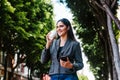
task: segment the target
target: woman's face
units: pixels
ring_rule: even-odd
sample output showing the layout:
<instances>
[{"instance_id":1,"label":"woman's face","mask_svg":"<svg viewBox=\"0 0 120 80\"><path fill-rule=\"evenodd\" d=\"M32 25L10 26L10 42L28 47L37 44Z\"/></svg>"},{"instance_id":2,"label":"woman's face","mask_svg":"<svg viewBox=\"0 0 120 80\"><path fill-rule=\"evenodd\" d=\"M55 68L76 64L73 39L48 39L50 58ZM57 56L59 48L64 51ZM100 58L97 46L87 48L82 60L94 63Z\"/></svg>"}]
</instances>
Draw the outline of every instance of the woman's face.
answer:
<instances>
[{"instance_id":1,"label":"woman's face","mask_svg":"<svg viewBox=\"0 0 120 80\"><path fill-rule=\"evenodd\" d=\"M60 21L60 22L57 23L57 29L56 27L57 31L57 32L60 37L63 36L67 35L68 28L64 23Z\"/></svg>"}]
</instances>

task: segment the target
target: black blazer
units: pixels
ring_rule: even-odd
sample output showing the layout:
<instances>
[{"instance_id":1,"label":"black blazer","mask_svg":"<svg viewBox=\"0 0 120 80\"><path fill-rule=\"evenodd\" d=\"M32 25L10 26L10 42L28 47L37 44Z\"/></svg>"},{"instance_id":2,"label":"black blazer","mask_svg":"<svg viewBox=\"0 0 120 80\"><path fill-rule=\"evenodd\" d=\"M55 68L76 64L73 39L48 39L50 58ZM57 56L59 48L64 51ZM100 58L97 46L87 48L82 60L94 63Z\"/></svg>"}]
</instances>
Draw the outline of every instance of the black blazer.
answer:
<instances>
[{"instance_id":1,"label":"black blazer","mask_svg":"<svg viewBox=\"0 0 120 80\"><path fill-rule=\"evenodd\" d=\"M63 47L62 52L61 50L59 54L61 54L60 56L68 57L71 63L73 63L73 69L64 68L60 66L58 57L58 53L59 47L60 39L57 39L56 41L55 39L49 49L43 49L41 56L41 63L45 63L49 61L50 60L51 60L51 64L49 73L50 75L55 74L72 74L77 72L75 71L82 69L84 65L83 66L83 61L82 57L81 50L79 42L68 39Z\"/></svg>"}]
</instances>

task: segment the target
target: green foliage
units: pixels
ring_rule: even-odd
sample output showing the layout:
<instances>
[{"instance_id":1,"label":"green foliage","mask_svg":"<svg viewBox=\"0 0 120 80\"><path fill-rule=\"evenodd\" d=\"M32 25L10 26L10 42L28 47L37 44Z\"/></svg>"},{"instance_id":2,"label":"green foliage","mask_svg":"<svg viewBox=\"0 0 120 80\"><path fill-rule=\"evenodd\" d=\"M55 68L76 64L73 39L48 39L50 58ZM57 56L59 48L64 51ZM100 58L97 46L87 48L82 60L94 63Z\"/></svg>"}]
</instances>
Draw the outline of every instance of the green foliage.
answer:
<instances>
[{"instance_id":1,"label":"green foliage","mask_svg":"<svg viewBox=\"0 0 120 80\"><path fill-rule=\"evenodd\" d=\"M83 44L84 52L85 52L87 57L88 57L88 61L90 62L87 62L91 65L90 68L94 74L96 78L96 79L100 79L103 78L104 80L104 77L102 75L107 72L105 72L106 70L104 69L106 69L105 65L106 66L105 62L106 64L104 54L104 51L102 47L99 47L102 45L98 44L99 42L95 40L92 41L95 41L91 44ZM102 71L101 69L102 67ZM98 75L99 73L99 77Z\"/></svg>"},{"instance_id":2,"label":"green foliage","mask_svg":"<svg viewBox=\"0 0 120 80\"><path fill-rule=\"evenodd\" d=\"M40 59L40 54L42 50L43 49L46 42L45 38L47 33L53 28L54 28L53 15L53 9L52 5L51 5L49 0L0 0L0 47L1 45L0 49L3 51L8 53L9 54L17 54L19 55L18 59L21 59L20 54L25 54L26 56L26 58L24 62L26 62L26 64L30 69L34 67L35 67L35 65ZM19 61L21 60L17 60Z\"/></svg>"},{"instance_id":3,"label":"green foliage","mask_svg":"<svg viewBox=\"0 0 120 80\"><path fill-rule=\"evenodd\" d=\"M119 41L118 41L120 37L120 32L116 26L114 22L113 23L113 30L117 41L116 41L119 45Z\"/></svg>"},{"instance_id":4,"label":"green foliage","mask_svg":"<svg viewBox=\"0 0 120 80\"><path fill-rule=\"evenodd\" d=\"M87 76L81 74L81 75L78 76L79 80L88 80Z\"/></svg>"}]
</instances>

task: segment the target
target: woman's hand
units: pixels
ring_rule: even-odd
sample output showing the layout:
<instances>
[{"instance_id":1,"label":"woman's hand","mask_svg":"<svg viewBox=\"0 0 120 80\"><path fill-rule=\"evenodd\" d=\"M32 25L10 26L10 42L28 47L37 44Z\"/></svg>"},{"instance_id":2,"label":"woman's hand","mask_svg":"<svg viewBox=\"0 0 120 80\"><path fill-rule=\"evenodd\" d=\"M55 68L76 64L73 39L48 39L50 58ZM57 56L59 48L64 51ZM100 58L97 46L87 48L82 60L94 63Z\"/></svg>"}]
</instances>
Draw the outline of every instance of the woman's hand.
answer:
<instances>
[{"instance_id":1,"label":"woman's hand","mask_svg":"<svg viewBox=\"0 0 120 80\"><path fill-rule=\"evenodd\" d=\"M48 49L49 48L51 44L54 39L55 38L50 39L50 36L51 32L49 32L46 36L47 43L46 44L46 49Z\"/></svg>"},{"instance_id":2,"label":"woman's hand","mask_svg":"<svg viewBox=\"0 0 120 80\"><path fill-rule=\"evenodd\" d=\"M60 59L60 65L65 68L69 68L69 69L73 68L73 64L71 63L68 57L67 56L67 61L62 61L64 60Z\"/></svg>"}]
</instances>

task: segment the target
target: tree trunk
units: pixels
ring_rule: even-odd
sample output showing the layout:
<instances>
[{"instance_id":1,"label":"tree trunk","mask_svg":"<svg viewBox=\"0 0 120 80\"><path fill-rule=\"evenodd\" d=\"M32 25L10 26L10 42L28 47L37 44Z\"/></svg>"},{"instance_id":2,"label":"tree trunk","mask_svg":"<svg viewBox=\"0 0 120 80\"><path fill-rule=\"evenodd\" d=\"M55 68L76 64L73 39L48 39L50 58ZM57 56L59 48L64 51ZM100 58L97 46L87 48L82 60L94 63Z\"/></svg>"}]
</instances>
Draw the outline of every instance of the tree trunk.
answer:
<instances>
[{"instance_id":1,"label":"tree trunk","mask_svg":"<svg viewBox=\"0 0 120 80\"><path fill-rule=\"evenodd\" d=\"M11 68L11 72L9 72L9 75L8 80L12 80L13 78L14 73L14 69Z\"/></svg>"},{"instance_id":2,"label":"tree trunk","mask_svg":"<svg viewBox=\"0 0 120 80\"><path fill-rule=\"evenodd\" d=\"M3 80L6 80L7 74L7 54L5 57L4 69L4 76Z\"/></svg>"},{"instance_id":3,"label":"tree trunk","mask_svg":"<svg viewBox=\"0 0 120 80\"><path fill-rule=\"evenodd\" d=\"M15 55L11 55L11 58L9 55L10 59L9 57L9 62L10 66L9 67L11 68L11 72L9 72L9 78L8 76L9 79L7 80L12 80L14 73L14 69L16 68L13 67L14 63L13 60L14 60L13 56Z\"/></svg>"},{"instance_id":4,"label":"tree trunk","mask_svg":"<svg viewBox=\"0 0 120 80\"><path fill-rule=\"evenodd\" d=\"M112 47L113 55L113 59L115 66L116 71L117 73L117 77L115 77L119 79L117 80L120 80L120 64L119 51L118 46L116 42L115 37L113 33L113 31L111 23L111 19L109 15L107 13L107 23L108 29L110 40ZM118 79L114 79L112 80L116 80Z\"/></svg>"}]
</instances>

